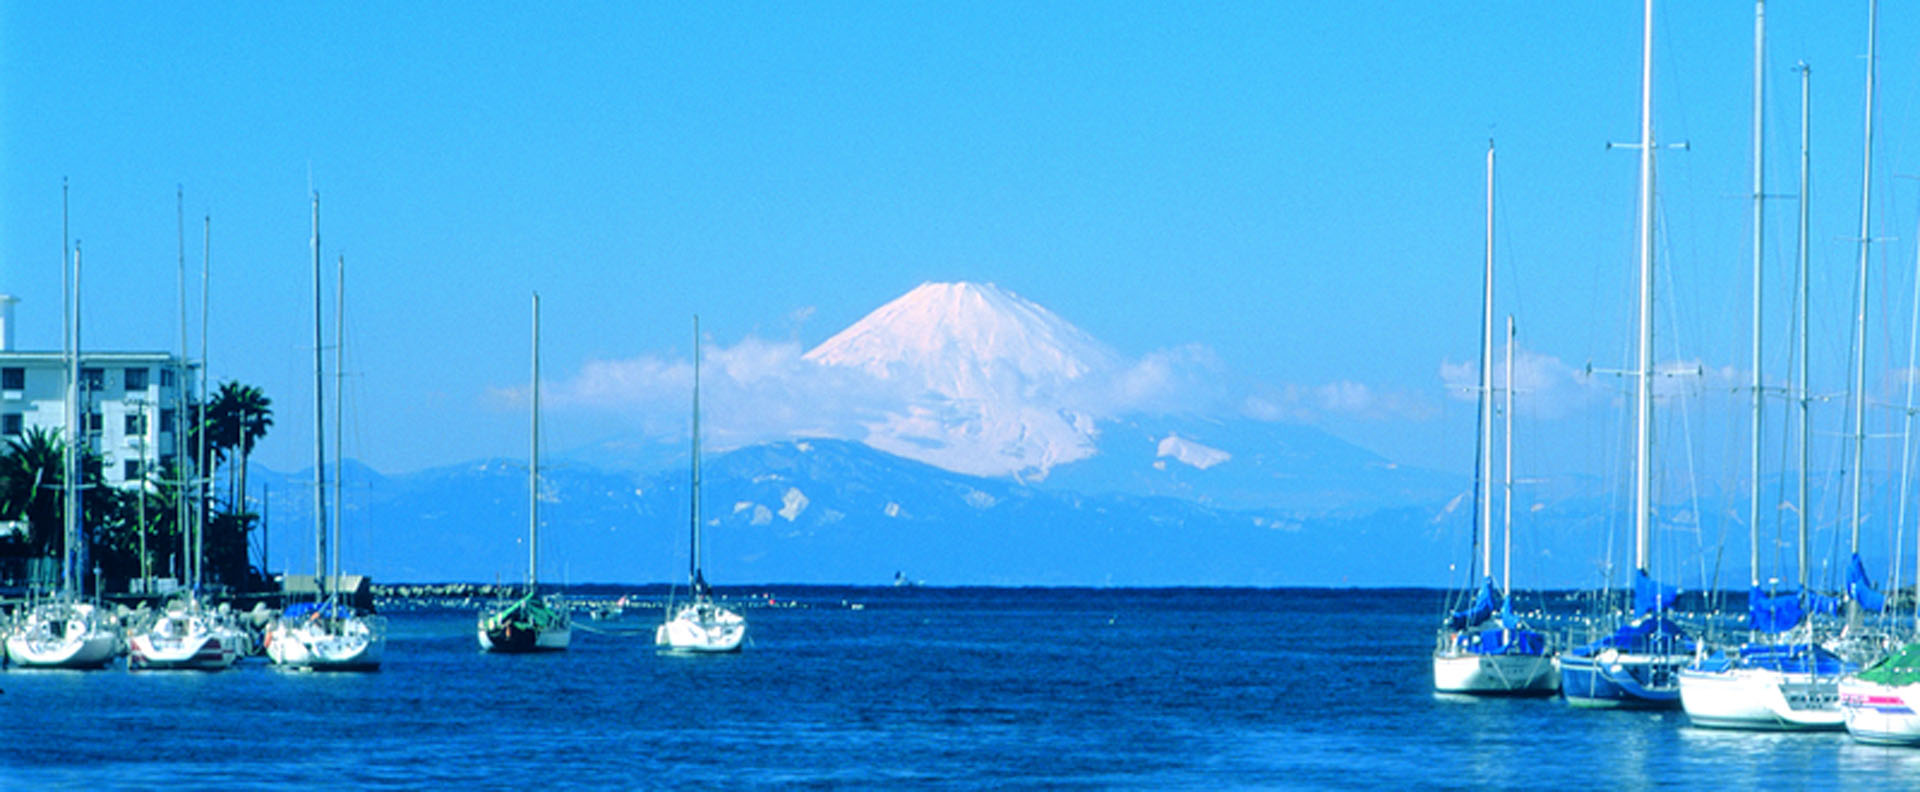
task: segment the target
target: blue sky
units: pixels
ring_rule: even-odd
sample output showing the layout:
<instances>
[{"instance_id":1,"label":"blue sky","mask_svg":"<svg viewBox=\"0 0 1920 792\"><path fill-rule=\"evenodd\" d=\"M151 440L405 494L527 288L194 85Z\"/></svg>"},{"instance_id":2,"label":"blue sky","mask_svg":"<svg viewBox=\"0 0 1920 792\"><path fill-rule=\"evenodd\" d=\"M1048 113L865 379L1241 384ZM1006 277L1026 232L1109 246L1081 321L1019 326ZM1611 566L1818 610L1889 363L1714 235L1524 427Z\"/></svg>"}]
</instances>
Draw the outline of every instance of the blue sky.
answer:
<instances>
[{"instance_id":1,"label":"blue sky","mask_svg":"<svg viewBox=\"0 0 1920 792\"><path fill-rule=\"evenodd\" d=\"M262 462L286 470L309 460L309 190L321 193L324 258L348 260L351 454L390 472L524 452L523 416L508 394L526 379L527 292L544 295L547 376L565 383L597 361L685 361L693 312L717 350L806 349L924 280L991 281L1045 306L1130 357L1193 349L1232 388L1400 461L1466 472L1472 461L1472 407L1446 386L1477 353L1485 145L1498 140L1500 309L1517 315L1528 374L1522 446L1539 476L1613 471L1621 425L1611 392L1571 373L1629 363L1635 155L1604 146L1637 136L1640 4L1531 2L566 4L322 5L292 9L220 3L178 7L5 2L0 16L0 290L18 296L21 346L58 346L60 181L70 182L72 232L85 246L89 346L170 350L177 342L175 188L184 189L196 330L202 216L212 217L213 376L263 385L280 413ZM1741 471L1737 383L1747 365L1752 4L1687 2L1661 9L1656 24L1658 136L1692 148L1661 156L1662 357L1707 366L1687 427L1703 476ZM1816 390L1843 391L1859 184L1865 2L1775 2L1770 9L1769 193L1793 191L1799 59L1814 65ZM1916 104L1920 19L1884 12L1876 180L1872 374L1882 396L1904 356L1916 220ZM684 421L679 397L637 401L630 410L555 406L549 446L587 445L609 430ZM1773 200L1767 232L1770 295L1790 288L1793 203Z\"/></svg>"}]
</instances>

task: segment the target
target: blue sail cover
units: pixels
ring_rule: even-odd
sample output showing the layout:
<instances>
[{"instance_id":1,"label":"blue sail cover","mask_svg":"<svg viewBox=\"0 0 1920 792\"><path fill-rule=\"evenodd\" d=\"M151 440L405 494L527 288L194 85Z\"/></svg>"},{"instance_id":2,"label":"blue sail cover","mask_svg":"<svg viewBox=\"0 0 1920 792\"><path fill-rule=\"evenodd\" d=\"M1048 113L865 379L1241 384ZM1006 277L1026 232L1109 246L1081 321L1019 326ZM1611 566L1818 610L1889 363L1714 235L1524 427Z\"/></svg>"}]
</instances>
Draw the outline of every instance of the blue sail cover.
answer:
<instances>
[{"instance_id":1,"label":"blue sail cover","mask_svg":"<svg viewBox=\"0 0 1920 792\"><path fill-rule=\"evenodd\" d=\"M1767 633L1778 633L1788 631L1800 623L1807 616L1798 592L1769 596L1757 586L1751 590L1749 599L1750 625L1752 629Z\"/></svg>"},{"instance_id":2,"label":"blue sail cover","mask_svg":"<svg viewBox=\"0 0 1920 792\"><path fill-rule=\"evenodd\" d=\"M1496 608L1497 594L1492 580L1489 576L1483 582L1472 604L1465 610L1452 613L1448 621L1449 628L1459 630L1484 621L1492 615Z\"/></svg>"},{"instance_id":3,"label":"blue sail cover","mask_svg":"<svg viewBox=\"0 0 1920 792\"><path fill-rule=\"evenodd\" d=\"M1456 638L1459 648L1473 654L1492 655L1510 654L1525 655L1546 655L1546 641L1543 635L1535 631L1523 629L1505 629L1494 627L1474 633L1463 633Z\"/></svg>"},{"instance_id":4,"label":"blue sail cover","mask_svg":"<svg viewBox=\"0 0 1920 792\"><path fill-rule=\"evenodd\" d=\"M1763 668L1786 673L1809 673L1821 676L1835 677L1859 670L1859 665L1847 661L1830 651L1815 644L1796 644L1750 645L1738 649L1740 665L1751 668Z\"/></svg>"},{"instance_id":5,"label":"blue sail cover","mask_svg":"<svg viewBox=\"0 0 1920 792\"><path fill-rule=\"evenodd\" d=\"M1637 614L1644 614L1667 610L1673 605L1681 591L1678 587L1658 583L1649 577L1644 570L1636 570L1634 589L1635 610Z\"/></svg>"},{"instance_id":6,"label":"blue sail cover","mask_svg":"<svg viewBox=\"0 0 1920 792\"><path fill-rule=\"evenodd\" d=\"M299 602L287 606L283 612L282 617L288 619L295 619L315 615L325 618L346 618L353 615L353 610L345 605L336 603L330 606L324 603L304 602Z\"/></svg>"},{"instance_id":7,"label":"blue sail cover","mask_svg":"<svg viewBox=\"0 0 1920 792\"><path fill-rule=\"evenodd\" d=\"M1570 650L1570 654L1582 657L1594 656L1608 649L1634 654L1670 654L1691 653L1694 643L1677 624L1663 617L1645 616L1621 627L1613 633L1596 641Z\"/></svg>"},{"instance_id":8,"label":"blue sail cover","mask_svg":"<svg viewBox=\"0 0 1920 792\"><path fill-rule=\"evenodd\" d=\"M1867 573L1860 555L1856 552L1852 555L1848 578L1848 596L1865 610L1872 612L1880 612L1884 606L1884 595L1875 590Z\"/></svg>"}]
</instances>

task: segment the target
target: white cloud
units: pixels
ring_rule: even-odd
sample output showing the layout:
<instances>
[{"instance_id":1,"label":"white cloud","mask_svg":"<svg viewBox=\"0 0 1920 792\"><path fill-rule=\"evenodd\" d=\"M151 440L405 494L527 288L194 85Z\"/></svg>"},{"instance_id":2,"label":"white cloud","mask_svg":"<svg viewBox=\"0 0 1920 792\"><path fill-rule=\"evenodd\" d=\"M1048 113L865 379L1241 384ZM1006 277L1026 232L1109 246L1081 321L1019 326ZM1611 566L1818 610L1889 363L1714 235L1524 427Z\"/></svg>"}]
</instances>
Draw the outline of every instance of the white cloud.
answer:
<instances>
[{"instance_id":1,"label":"white cloud","mask_svg":"<svg viewBox=\"0 0 1920 792\"><path fill-rule=\"evenodd\" d=\"M884 414L905 400L892 386L857 370L822 366L803 360L798 342L773 342L751 337L731 346L703 345L701 376L702 432L709 447L716 450L797 436L862 437L864 422ZM543 400L553 410L602 414L626 424L637 424L647 435L672 436L684 434L691 410L693 368L690 360L645 355L628 359L588 361L573 377L544 385Z\"/></svg>"},{"instance_id":2,"label":"white cloud","mask_svg":"<svg viewBox=\"0 0 1920 792\"><path fill-rule=\"evenodd\" d=\"M1556 356L1532 350L1517 344L1512 349L1513 358L1512 381L1515 408L1520 414L1549 419L1564 417L1581 411L1617 390L1614 376L1569 365ZM1459 401L1473 402L1478 399L1479 375L1477 362L1441 361L1439 374L1448 396ZM1496 363L1492 372L1496 400L1504 399L1504 390L1508 387L1505 361L1507 350L1503 348L1495 351Z\"/></svg>"},{"instance_id":3,"label":"white cloud","mask_svg":"<svg viewBox=\"0 0 1920 792\"><path fill-rule=\"evenodd\" d=\"M1352 380L1338 380L1317 385L1288 384L1260 387L1240 401L1239 409L1243 415L1258 420L1320 424L1330 420L1388 421L1403 420L1425 421L1439 413L1431 399L1417 393L1394 389L1383 389Z\"/></svg>"}]
</instances>

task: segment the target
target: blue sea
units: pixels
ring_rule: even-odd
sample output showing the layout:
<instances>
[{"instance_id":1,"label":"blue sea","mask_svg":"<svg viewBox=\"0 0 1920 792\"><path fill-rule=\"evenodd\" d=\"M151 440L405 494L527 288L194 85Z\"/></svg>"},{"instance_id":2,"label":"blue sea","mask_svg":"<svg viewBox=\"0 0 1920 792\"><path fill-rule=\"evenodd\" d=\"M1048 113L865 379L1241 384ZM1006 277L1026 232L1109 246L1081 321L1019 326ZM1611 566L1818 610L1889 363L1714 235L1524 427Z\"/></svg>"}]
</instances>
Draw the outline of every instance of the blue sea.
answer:
<instances>
[{"instance_id":1,"label":"blue sea","mask_svg":"<svg viewBox=\"0 0 1920 792\"><path fill-rule=\"evenodd\" d=\"M284 673L255 657L224 673L8 670L0 680L0 789L527 789L531 788L1246 789L1860 788L1913 785L1920 776L1920 750L1856 745L1843 733L1786 734L1715 731L1691 727L1681 712L1576 712L1557 699L1448 699L1432 694L1429 653L1444 595L1433 591L1213 589L996 589L777 587L721 592L765 606L749 608L750 646L735 656L657 654L649 641L659 609L629 611L620 621L579 620L571 651L541 656L497 656L477 651L470 608L391 608L386 664L377 673Z\"/></svg>"}]
</instances>

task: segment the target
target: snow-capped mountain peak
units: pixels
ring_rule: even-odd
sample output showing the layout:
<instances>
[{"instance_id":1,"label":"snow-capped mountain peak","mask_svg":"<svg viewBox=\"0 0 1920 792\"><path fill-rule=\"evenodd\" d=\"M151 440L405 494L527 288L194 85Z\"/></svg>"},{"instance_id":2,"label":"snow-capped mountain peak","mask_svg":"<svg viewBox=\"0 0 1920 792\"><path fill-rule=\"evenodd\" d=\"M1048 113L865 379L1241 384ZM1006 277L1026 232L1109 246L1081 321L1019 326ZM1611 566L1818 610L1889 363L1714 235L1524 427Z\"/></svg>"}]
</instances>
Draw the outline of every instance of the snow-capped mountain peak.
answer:
<instances>
[{"instance_id":1,"label":"snow-capped mountain peak","mask_svg":"<svg viewBox=\"0 0 1920 792\"><path fill-rule=\"evenodd\" d=\"M1115 365L1116 354L1084 332L1043 307L990 283L925 283L871 313L805 354L806 359L828 365L855 366L881 377L897 377L909 373L931 374L958 369L989 370L1006 369L1028 380L1071 381ZM975 395L938 387L945 396Z\"/></svg>"},{"instance_id":2,"label":"snow-capped mountain peak","mask_svg":"<svg viewBox=\"0 0 1920 792\"><path fill-rule=\"evenodd\" d=\"M821 365L855 368L908 394L908 406L868 425L868 445L960 473L1043 477L1051 467L1093 454L1094 420L1078 404L1077 392L1091 379L1119 369L1119 358L1111 349L1047 309L990 283L925 283L876 310L805 354L805 359Z\"/></svg>"}]
</instances>

